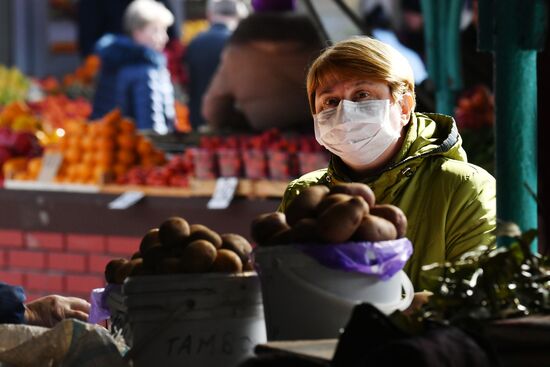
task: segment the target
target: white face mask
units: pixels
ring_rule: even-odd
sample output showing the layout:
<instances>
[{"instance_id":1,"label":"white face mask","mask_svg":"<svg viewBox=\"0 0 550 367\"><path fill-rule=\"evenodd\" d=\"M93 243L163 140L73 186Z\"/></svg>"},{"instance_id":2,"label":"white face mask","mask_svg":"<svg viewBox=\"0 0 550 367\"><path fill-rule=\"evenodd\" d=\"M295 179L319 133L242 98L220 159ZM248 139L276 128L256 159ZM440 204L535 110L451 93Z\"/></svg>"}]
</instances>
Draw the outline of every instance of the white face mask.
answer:
<instances>
[{"instance_id":1,"label":"white face mask","mask_svg":"<svg viewBox=\"0 0 550 367\"><path fill-rule=\"evenodd\" d=\"M342 100L337 107L323 111L313 116L316 140L328 150L341 158L344 162L354 166L364 166L372 163L399 138L400 132L391 127L389 115L390 109L390 100L370 100L358 102L354 102L347 100Z\"/></svg>"}]
</instances>

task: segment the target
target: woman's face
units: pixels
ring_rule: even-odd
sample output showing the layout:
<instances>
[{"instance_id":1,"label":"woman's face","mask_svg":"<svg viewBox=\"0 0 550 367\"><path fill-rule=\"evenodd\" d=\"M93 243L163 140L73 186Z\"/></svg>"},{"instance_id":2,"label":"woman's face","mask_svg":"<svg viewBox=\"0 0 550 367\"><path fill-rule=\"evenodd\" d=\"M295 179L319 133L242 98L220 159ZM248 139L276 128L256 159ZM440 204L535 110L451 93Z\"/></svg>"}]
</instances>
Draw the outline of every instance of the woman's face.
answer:
<instances>
[{"instance_id":1,"label":"woman's face","mask_svg":"<svg viewBox=\"0 0 550 367\"><path fill-rule=\"evenodd\" d=\"M168 41L167 27L161 23L154 22L148 24L142 28L137 30L133 30L132 36L135 41L140 44L151 48L159 52L163 51Z\"/></svg>"},{"instance_id":2,"label":"woman's face","mask_svg":"<svg viewBox=\"0 0 550 367\"><path fill-rule=\"evenodd\" d=\"M354 80L335 81L322 86L318 87L315 94L315 112L318 113L325 110L337 107L341 100L349 100L355 102L370 100L390 100L391 105L390 114L390 121L393 128L398 132L408 121L408 116L405 118L402 114L401 103L394 103L389 86L386 82L380 81L375 81L364 79Z\"/></svg>"}]
</instances>

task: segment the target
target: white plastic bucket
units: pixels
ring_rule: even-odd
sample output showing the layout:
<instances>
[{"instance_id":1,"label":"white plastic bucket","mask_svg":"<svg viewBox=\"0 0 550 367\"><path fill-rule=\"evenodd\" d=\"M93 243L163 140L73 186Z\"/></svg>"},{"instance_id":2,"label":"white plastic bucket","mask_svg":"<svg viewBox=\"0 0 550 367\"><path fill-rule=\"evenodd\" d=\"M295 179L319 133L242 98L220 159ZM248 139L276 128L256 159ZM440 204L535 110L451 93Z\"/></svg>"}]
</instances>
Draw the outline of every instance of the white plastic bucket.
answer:
<instances>
[{"instance_id":1,"label":"white plastic bucket","mask_svg":"<svg viewBox=\"0 0 550 367\"><path fill-rule=\"evenodd\" d=\"M254 254L256 266L261 281L266 327L269 340L289 340L335 338L339 336L340 329L345 326L355 305L364 302L371 303L385 313L389 314L397 310L404 310L410 305L414 296L414 289L407 275L402 270L384 281L375 276L331 269L319 264L316 260L290 246L257 248Z\"/></svg>"},{"instance_id":2,"label":"white plastic bucket","mask_svg":"<svg viewBox=\"0 0 550 367\"><path fill-rule=\"evenodd\" d=\"M128 358L133 360L135 367L152 366L199 366L203 367L236 366L245 359L253 355L254 348L257 344L266 342L266 334L260 287L258 276L253 272L232 275L220 274L175 275L139 277L129 278L123 286L128 315L128 321L133 337L132 346Z\"/></svg>"}]
</instances>

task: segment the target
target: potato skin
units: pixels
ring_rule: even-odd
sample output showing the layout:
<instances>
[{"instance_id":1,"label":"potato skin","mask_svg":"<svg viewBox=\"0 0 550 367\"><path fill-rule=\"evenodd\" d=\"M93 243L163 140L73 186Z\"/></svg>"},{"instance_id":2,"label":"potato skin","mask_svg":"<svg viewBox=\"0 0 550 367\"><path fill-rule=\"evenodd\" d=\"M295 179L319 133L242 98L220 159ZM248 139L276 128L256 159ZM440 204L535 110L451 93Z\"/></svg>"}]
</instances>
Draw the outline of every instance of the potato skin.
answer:
<instances>
[{"instance_id":1,"label":"potato skin","mask_svg":"<svg viewBox=\"0 0 550 367\"><path fill-rule=\"evenodd\" d=\"M290 227L280 231L275 234L261 245L263 247L271 246L286 245L291 243L292 239L291 234L292 230Z\"/></svg>"},{"instance_id":2,"label":"potato skin","mask_svg":"<svg viewBox=\"0 0 550 367\"><path fill-rule=\"evenodd\" d=\"M375 206L375 197L374 193L371 188L367 185L362 183L347 183L335 185L330 188L330 194L337 193L342 193L347 194L353 196L357 195L362 197L367 203L370 207Z\"/></svg>"},{"instance_id":3,"label":"potato skin","mask_svg":"<svg viewBox=\"0 0 550 367\"><path fill-rule=\"evenodd\" d=\"M376 205L371 208L371 214L385 219L390 221L395 227L397 231L397 238L402 238L406 235L407 227L407 219L405 215L401 209L396 206L389 204L382 204L380 205Z\"/></svg>"},{"instance_id":4,"label":"potato skin","mask_svg":"<svg viewBox=\"0 0 550 367\"><path fill-rule=\"evenodd\" d=\"M302 218L292 227L290 236L293 243L314 243L320 241L317 233L317 220L312 218Z\"/></svg>"},{"instance_id":5,"label":"potato skin","mask_svg":"<svg viewBox=\"0 0 550 367\"><path fill-rule=\"evenodd\" d=\"M106 265L104 273L106 281L109 283L116 283L116 279L115 275L117 272L118 268L119 268L128 262L129 262L127 259L123 258L119 258L117 259L113 259L109 261Z\"/></svg>"},{"instance_id":6,"label":"potato skin","mask_svg":"<svg viewBox=\"0 0 550 367\"><path fill-rule=\"evenodd\" d=\"M252 247L248 240L242 236L237 234L231 233L221 234L222 243L221 248L230 250L236 253L240 257L243 264L248 262L252 251Z\"/></svg>"},{"instance_id":7,"label":"potato skin","mask_svg":"<svg viewBox=\"0 0 550 367\"><path fill-rule=\"evenodd\" d=\"M197 273L209 271L212 266L217 255L216 247L211 243L205 240L197 240L188 244L183 251L181 258L181 269L187 273Z\"/></svg>"},{"instance_id":8,"label":"potato skin","mask_svg":"<svg viewBox=\"0 0 550 367\"><path fill-rule=\"evenodd\" d=\"M323 212L333 205L337 203L347 201L351 199L352 197L351 195L340 193L333 193L335 194L330 194L325 196L315 209L316 217L320 216Z\"/></svg>"},{"instance_id":9,"label":"potato skin","mask_svg":"<svg viewBox=\"0 0 550 367\"><path fill-rule=\"evenodd\" d=\"M273 212L269 213L263 214L254 219L251 225L251 235L254 241L259 245L263 245L272 237L283 230L291 229L290 228L286 221L286 215L280 212Z\"/></svg>"},{"instance_id":10,"label":"potato skin","mask_svg":"<svg viewBox=\"0 0 550 367\"><path fill-rule=\"evenodd\" d=\"M171 247L184 246L186 242L186 238L190 235L190 228L188 222L184 219L180 217L175 216L167 219L159 226L159 237L162 244L167 247Z\"/></svg>"},{"instance_id":11,"label":"potato skin","mask_svg":"<svg viewBox=\"0 0 550 367\"><path fill-rule=\"evenodd\" d=\"M371 215L367 215L362 218L362 221L353 235L353 239L359 241L369 241L373 242L380 241L393 240L397 238L397 231L394 225L389 221L381 217Z\"/></svg>"},{"instance_id":12,"label":"potato skin","mask_svg":"<svg viewBox=\"0 0 550 367\"><path fill-rule=\"evenodd\" d=\"M307 188L300 193L288 206L285 212L287 221L287 222L291 227L298 221L303 218L315 216L315 209L322 200L329 192L328 186L320 185L315 185Z\"/></svg>"},{"instance_id":13,"label":"potato skin","mask_svg":"<svg viewBox=\"0 0 550 367\"><path fill-rule=\"evenodd\" d=\"M364 199L358 195L347 201L335 204L324 212L317 220L316 232L321 240L328 243L343 243L350 239L361 223L362 219L366 215L365 208L367 205Z\"/></svg>"},{"instance_id":14,"label":"potato skin","mask_svg":"<svg viewBox=\"0 0 550 367\"><path fill-rule=\"evenodd\" d=\"M216 248L220 248L222 245L222 240L219 234L211 229L204 225L198 224L194 224L190 226L190 234L188 238L187 237L187 242L190 243L196 240L202 239L208 241L213 244Z\"/></svg>"},{"instance_id":15,"label":"potato skin","mask_svg":"<svg viewBox=\"0 0 550 367\"><path fill-rule=\"evenodd\" d=\"M232 273L241 273L243 269L243 265L238 255L231 250L223 249L219 249L215 260L211 268L211 272Z\"/></svg>"},{"instance_id":16,"label":"potato skin","mask_svg":"<svg viewBox=\"0 0 550 367\"><path fill-rule=\"evenodd\" d=\"M141 241L139 247L139 252L143 254L144 253L150 248L154 246L159 246L161 243L159 236L159 229L157 228L153 228L148 231L144 236Z\"/></svg>"}]
</instances>

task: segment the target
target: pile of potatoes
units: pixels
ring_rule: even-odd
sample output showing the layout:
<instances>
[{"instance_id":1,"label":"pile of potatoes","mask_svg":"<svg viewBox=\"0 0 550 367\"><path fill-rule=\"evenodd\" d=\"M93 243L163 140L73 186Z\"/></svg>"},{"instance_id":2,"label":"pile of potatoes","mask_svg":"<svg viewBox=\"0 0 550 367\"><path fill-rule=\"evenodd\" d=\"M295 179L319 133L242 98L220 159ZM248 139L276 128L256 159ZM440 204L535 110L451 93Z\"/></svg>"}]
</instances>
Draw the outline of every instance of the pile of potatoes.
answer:
<instances>
[{"instance_id":1,"label":"pile of potatoes","mask_svg":"<svg viewBox=\"0 0 550 367\"><path fill-rule=\"evenodd\" d=\"M312 186L304 190L289 204L285 213L276 212L264 214L255 219L252 224L251 233L253 239L259 246L269 246L293 243L330 243L335 244L353 241L377 241L394 240L405 236L407 228L407 219L403 212L398 207L388 204L376 205L374 192L366 185L361 183L338 184L330 188L322 185Z\"/></svg>"},{"instance_id":2,"label":"pile of potatoes","mask_svg":"<svg viewBox=\"0 0 550 367\"><path fill-rule=\"evenodd\" d=\"M130 260L124 258L114 259L107 264L105 270L105 278L108 283L122 284L128 276L163 274L216 272L227 273L239 273L243 271L252 270L252 264L250 260L251 246L247 239L237 234L229 233L221 235L205 226L200 224L189 225L185 219L175 216L167 219L157 228L149 230L142 239L138 250Z\"/></svg>"}]
</instances>

